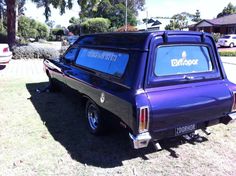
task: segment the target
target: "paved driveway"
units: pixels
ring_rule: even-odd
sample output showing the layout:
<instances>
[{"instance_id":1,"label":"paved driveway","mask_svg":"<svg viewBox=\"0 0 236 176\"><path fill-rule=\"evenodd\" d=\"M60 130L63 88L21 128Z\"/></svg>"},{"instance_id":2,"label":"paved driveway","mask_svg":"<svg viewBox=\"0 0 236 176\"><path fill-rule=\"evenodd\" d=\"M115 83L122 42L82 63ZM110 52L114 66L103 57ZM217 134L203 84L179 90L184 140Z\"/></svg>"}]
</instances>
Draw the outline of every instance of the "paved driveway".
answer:
<instances>
[{"instance_id":1,"label":"paved driveway","mask_svg":"<svg viewBox=\"0 0 236 176\"><path fill-rule=\"evenodd\" d=\"M16 79L24 79L38 81L43 81L47 80L47 77L43 70L43 60L35 59L31 60L11 60L10 63L5 66L6 65L0 65L0 79L7 79L11 78Z\"/></svg>"}]
</instances>

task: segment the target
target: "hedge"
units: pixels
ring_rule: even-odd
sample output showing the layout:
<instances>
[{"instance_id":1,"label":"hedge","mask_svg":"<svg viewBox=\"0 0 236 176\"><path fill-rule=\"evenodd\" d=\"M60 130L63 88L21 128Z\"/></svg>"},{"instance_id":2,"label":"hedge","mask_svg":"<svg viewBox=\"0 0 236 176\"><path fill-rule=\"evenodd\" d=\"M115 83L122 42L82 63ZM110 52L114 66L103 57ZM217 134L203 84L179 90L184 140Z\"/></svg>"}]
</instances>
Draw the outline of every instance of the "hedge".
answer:
<instances>
[{"instance_id":1,"label":"hedge","mask_svg":"<svg viewBox=\"0 0 236 176\"><path fill-rule=\"evenodd\" d=\"M36 46L26 45L28 46L20 46L13 48L13 59L43 59L58 58L60 54L58 53L60 52L53 48L48 48Z\"/></svg>"},{"instance_id":2,"label":"hedge","mask_svg":"<svg viewBox=\"0 0 236 176\"><path fill-rule=\"evenodd\" d=\"M220 56L231 56L236 57L236 51L219 51Z\"/></svg>"}]
</instances>

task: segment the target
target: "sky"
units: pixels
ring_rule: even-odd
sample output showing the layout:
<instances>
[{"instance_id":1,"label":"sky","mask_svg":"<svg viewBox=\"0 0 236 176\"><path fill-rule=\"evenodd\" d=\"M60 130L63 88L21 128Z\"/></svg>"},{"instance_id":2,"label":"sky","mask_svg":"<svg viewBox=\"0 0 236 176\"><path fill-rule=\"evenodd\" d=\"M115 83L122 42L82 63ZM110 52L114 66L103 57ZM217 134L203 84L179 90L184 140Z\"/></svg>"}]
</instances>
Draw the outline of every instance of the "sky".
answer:
<instances>
[{"instance_id":1,"label":"sky","mask_svg":"<svg viewBox=\"0 0 236 176\"><path fill-rule=\"evenodd\" d=\"M145 4L146 9L144 12L140 12L138 18L141 19L145 18L148 15L149 18L158 16L171 17L175 14L183 12L186 12L194 14L198 8L198 10L200 10L202 20L203 19L211 19L216 17L218 13L220 13L227 4L231 2L234 5L236 5L236 0L146 0L146 6ZM74 5L72 9L73 10L66 10L65 14L61 16L59 13L59 10L55 9L52 8L52 15L49 19L55 21L55 25L59 24L66 27L69 25L69 19L74 16L77 17L80 10L80 8L77 3L77 0L74 0ZM33 4L30 0L26 0L26 10L25 12L26 16L31 17L44 23L45 19L45 18L43 14L44 12L44 8L37 8L35 4Z\"/></svg>"}]
</instances>

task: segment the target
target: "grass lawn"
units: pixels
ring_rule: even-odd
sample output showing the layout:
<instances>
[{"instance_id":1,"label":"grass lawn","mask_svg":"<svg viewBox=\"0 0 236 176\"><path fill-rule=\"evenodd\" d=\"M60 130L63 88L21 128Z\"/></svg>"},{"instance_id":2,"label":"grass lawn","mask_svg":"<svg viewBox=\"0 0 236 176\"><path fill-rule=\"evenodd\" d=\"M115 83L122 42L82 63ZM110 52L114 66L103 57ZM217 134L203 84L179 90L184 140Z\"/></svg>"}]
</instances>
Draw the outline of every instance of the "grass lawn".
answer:
<instances>
[{"instance_id":1,"label":"grass lawn","mask_svg":"<svg viewBox=\"0 0 236 176\"><path fill-rule=\"evenodd\" d=\"M201 143L188 143L181 140L169 140L161 142L164 147L162 151L156 152L152 146L143 150L135 150L130 148L128 136L125 132L120 132L118 128L106 136L100 137L94 137L88 133L84 119L83 110L80 97L71 92L47 93L37 93L34 89L46 87L47 83L23 79L5 79L0 78L0 175L31 175L102 175L148 175L202 175L213 176L217 175L228 176L236 175L236 124L224 125L220 125L209 128L212 133L210 136L203 135L205 141Z\"/></svg>"}]
</instances>

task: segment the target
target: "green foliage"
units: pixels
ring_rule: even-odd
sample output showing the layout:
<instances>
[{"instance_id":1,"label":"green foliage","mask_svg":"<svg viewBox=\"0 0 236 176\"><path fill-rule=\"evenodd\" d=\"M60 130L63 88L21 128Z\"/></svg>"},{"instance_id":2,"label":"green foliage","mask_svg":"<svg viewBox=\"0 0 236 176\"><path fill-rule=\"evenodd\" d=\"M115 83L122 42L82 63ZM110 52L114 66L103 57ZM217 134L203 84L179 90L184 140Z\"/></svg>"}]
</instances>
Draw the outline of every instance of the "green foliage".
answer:
<instances>
[{"instance_id":1,"label":"green foliage","mask_svg":"<svg viewBox=\"0 0 236 176\"><path fill-rule=\"evenodd\" d=\"M64 35L64 30L61 28L53 28L55 29L51 29L53 30L51 31L53 35L62 35L60 36Z\"/></svg>"},{"instance_id":2,"label":"green foliage","mask_svg":"<svg viewBox=\"0 0 236 176\"><path fill-rule=\"evenodd\" d=\"M125 21L125 13L126 9L125 4L125 0L102 0L104 1L93 0L88 3L86 0L79 1L78 2L81 7L80 18L83 19L86 17L91 18L100 17L109 19L111 22L111 26L117 28L118 28L124 25ZM138 12L138 10L142 10L145 3L145 0L128 0L127 9L128 19L127 19L129 24L132 25L136 25L137 21L136 16Z\"/></svg>"},{"instance_id":3,"label":"green foliage","mask_svg":"<svg viewBox=\"0 0 236 176\"><path fill-rule=\"evenodd\" d=\"M43 24L25 16L21 16L19 19L18 24L18 34L19 36L27 39L28 38L47 38L49 33L48 30L47 26Z\"/></svg>"},{"instance_id":4,"label":"green foliage","mask_svg":"<svg viewBox=\"0 0 236 176\"><path fill-rule=\"evenodd\" d=\"M236 57L236 51L219 51L220 56L224 56L233 57L231 56Z\"/></svg>"},{"instance_id":5,"label":"green foliage","mask_svg":"<svg viewBox=\"0 0 236 176\"><path fill-rule=\"evenodd\" d=\"M183 30L183 28L187 27L188 23L188 18L191 18L192 16L191 14L184 12L183 13L177 14L172 17L173 20L170 21L170 25L169 23L165 28L167 30Z\"/></svg>"},{"instance_id":6,"label":"green foliage","mask_svg":"<svg viewBox=\"0 0 236 176\"><path fill-rule=\"evenodd\" d=\"M81 23L81 27L83 34L89 34L94 33L107 32L109 29L110 25L110 21L108 19L100 18L92 18L85 21L86 22Z\"/></svg>"},{"instance_id":7,"label":"green foliage","mask_svg":"<svg viewBox=\"0 0 236 176\"><path fill-rule=\"evenodd\" d=\"M192 21L197 22L201 21L202 19L201 20L201 15L199 10L196 10L195 15L194 13Z\"/></svg>"},{"instance_id":8,"label":"green foliage","mask_svg":"<svg viewBox=\"0 0 236 176\"><path fill-rule=\"evenodd\" d=\"M75 25L80 24L81 20L79 19L81 18L71 17L69 21L69 23L74 24Z\"/></svg>"},{"instance_id":9,"label":"green foliage","mask_svg":"<svg viewBox=\"0 0 236 176\"><path fill-rule=\"evenodd\" d=\"M70 25L68 26L68 30L74 34L75 35L80 35L80 26L82 25L78 24L79 25L75 24Z\"/></svg>"},{"instance_id":10,"label":"green foliage","mask_svg":"<svg viewBox=\"0 0 236 176\"><path fill-rule=\"evenodd\" d=\"M60 10L60 13L61 15L64 14L66 9L71 9L73 5L72 1L74 0L30 0L33 2L38 6L36 7L44 7L44 14L47 22L48 20L51 15L51 9L50 5L52 5L52 7Z\"/></svg>"},{"instance_id":11,"label":"green foliage","mask_svg":"<svg viewBox=\"0 0 236 176\"><path fill-rule=\"evenodd\" d=\"M225 7L224 8L221 13L220 12L217 16L217 18L225 16L232 14L235 14L236 12L236 6L235 6L231 3L230 3Z\"/></svg>"}]
</instances>

